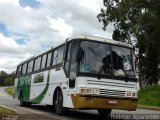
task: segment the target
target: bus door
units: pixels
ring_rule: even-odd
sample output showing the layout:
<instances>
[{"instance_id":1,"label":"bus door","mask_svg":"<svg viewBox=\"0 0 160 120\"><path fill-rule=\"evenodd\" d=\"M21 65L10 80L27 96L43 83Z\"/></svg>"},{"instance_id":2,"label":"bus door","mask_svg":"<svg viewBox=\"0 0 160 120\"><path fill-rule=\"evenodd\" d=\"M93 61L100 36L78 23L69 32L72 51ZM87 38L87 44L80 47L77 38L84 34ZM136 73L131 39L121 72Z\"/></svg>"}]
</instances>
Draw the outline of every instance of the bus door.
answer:
<instances>
[{"instance_id":1,"label":"bus door","mask_svg":"<svg viewBox=\"0 0 160 120\"><path fill-rule=\"evenodd\" d=\"M70 97L73 93L74 95L76 91L75 82L76 84L76 68L77 66L76 57L78 46L79 45L73 42L69 42L71 43L68 43L66 47L67 47L66 52L65 60L65 64L64 65L67 78L68 82L68 85L66 87L66 95ZM69 105L71 103L66 103ZM69 100L67 101L69 102Z\"/></svg>"}]
</instances>

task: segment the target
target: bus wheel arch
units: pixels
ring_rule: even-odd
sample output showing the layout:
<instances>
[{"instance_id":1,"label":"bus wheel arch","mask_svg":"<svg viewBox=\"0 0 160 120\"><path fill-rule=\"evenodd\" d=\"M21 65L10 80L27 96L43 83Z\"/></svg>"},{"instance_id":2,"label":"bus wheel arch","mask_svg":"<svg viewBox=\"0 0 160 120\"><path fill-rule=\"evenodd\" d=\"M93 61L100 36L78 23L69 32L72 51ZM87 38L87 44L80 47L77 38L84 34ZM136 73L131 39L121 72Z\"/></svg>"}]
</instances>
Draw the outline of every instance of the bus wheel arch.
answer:
<instances>
[{"instance_id":1,"label":"bus wheel arch","mask_svg":"<svg viewBox=\"0 0 160 120\"><path fill-rule=\"evenodd\" d=\"M62 90L59 86L55 88L53 95L53 105L54 107L54 102L56 98L57 94L58 91L62 91Z\"/></svg>"},{"instance_id":2,"label":"bus wheel arch","mask_svg":"<svg viewBox=\"0 0 160 120\"><path fill-rule=\"evenodd\" d=\"M53 105L56 113L60 115L64 115L64 114L66 110L67 109L63 107L63 103L64 99L63 98L63 94L62 90L59 86L55 89L53 97Z\"/></svg>"}]
</instances>

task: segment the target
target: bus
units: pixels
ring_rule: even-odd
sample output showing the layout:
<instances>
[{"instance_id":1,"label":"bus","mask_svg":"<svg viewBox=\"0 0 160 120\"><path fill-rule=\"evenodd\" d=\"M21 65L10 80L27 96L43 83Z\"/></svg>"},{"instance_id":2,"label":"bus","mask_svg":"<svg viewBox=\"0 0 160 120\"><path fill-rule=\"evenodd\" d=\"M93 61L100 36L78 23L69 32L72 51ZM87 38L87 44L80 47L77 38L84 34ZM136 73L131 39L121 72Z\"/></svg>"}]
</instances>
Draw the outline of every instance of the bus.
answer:
<instances>
[{"instance_id":1,"label":"bus","mask_svg":"<svg viewBox=\"0 0 160 120\"><path fill-rule=\"evenodd\" d=\"M110 114L113 109L120 109L132 111L136 110L138 96L137 98L137 81L135 73L135 67L133 57L133 48L131 45L127 44L117 41L100 37L93 36L87 35L76 35L70 37L66 39L64 43L47 51L44 53L26 60L19 64L17 67L15 82L15 97L20 101L20 105L23 106L34 104L51 105L54 109L57 114L61 115L65 113L68 109L76 109L74 110L83 109L92 109L97 110L100 116L106 116Z\"/></svg>"}]
</instances>

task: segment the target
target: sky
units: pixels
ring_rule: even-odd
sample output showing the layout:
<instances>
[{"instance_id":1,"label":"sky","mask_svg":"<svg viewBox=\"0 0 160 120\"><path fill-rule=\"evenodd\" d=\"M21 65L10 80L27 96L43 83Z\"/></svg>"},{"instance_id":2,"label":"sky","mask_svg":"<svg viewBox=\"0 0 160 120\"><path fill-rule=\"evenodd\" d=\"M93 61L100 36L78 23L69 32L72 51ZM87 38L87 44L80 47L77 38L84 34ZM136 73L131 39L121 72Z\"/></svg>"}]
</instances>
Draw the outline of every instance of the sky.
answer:
<instances>
[{"instance_id":1,"label":"sky","mask_svg":"<svg viewBox=\"0 0 160 120\"><path fill-rule=\"evenodd\" d=\"M60 43L64 42L67 38L73 35L78 34L85 34L99 36L109 38L111 39L113 28L110 24L105 32L102 30L103 24L99 22L96 16L100 11L103 6L103 0L0 0L0 71L3 70L9 73L16 71L16 66L22 61L32 56L37 55L46 51Z\"/></svg>"}]
</instances>

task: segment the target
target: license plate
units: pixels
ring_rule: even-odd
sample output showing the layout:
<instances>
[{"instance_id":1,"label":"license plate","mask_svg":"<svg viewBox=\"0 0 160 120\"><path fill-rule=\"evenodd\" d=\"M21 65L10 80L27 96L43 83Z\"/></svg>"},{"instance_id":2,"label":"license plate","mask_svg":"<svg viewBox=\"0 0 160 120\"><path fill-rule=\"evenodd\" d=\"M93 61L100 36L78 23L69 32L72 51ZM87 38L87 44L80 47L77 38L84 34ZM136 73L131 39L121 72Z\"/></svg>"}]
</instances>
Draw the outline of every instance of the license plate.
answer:
<instances>
[{"instance_id":1,"label":"license plate","mask_svg":"<svg viewBox=\"0 0 160 120\"><path fill-rule=\"evenodd\" d=\"M117 100L108 100L108 104L117 104Z\"/></svg>"}]
</instances>

